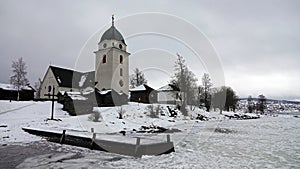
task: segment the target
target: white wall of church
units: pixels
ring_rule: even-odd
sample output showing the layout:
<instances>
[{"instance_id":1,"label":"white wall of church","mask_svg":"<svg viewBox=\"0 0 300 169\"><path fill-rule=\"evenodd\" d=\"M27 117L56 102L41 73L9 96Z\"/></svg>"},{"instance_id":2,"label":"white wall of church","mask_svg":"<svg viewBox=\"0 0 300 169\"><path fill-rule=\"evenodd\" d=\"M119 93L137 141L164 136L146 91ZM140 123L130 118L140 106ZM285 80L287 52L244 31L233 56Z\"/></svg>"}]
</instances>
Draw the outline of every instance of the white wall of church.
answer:
<instances>
[{"instance_id":1,"label":"white wall of church","mask_svg":"<svg viewBox=\"0 0 300 169\"><path fill-rule=\"evenodd\" d=\"M61 87L57 82L51 69L49 67L45 75L41 85L40 96L41 99L48 99L49 97L44 95L51 93L50 94L52 95L53 89L53 85L55 89L55 95L57 95L59 91L68 91L66 92L72 91L76 92L80 90L78 89L71 88L65 87Z\"/></svg>"},{"instance_id":2,"label":"white wall of church","mask_svg":"<svg viewBox=\"0 0 300 169\"><path fill-rule=\"evenodd\" d=\"M40 96L40 98L45 99L49 97L47 96L44 95L47 94L50 92L52 95L53 85L56 89L58 88L58 84L51 69L49 67L45 75L41 85Z\"/></svg>"},{"instance_id":3,"label":"white wall of church","mask_svg":"<svg viewBox=\"0 0 300 169\"><path fill-rule=\"evenodd\" d=\"M100 89L98 90L106 89L110 89L111 87L111 78L113 74L112 66L113 62L112 57L112 51L111 51L108 49L104 49L102 50L98 50L96 53L96 65L95 78L95 82L97 82L96 88ZM103 57L106 57L106 63L103 63Z\"/></svg>"}]
</instances>

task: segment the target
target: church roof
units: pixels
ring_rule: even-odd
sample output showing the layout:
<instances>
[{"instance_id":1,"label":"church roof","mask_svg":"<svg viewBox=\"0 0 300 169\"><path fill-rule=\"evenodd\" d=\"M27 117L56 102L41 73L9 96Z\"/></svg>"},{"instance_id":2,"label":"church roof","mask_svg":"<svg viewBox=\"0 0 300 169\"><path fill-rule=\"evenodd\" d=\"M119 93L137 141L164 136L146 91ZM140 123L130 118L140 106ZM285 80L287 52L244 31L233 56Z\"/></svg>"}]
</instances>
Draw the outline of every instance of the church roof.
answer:
<instances>
[{"instance_id":1,"label":"church roof","mask_svg":"<svg viewBox=\"0 0 300 169\"><path fill-rule=\"evenodd\" d=\"M94 86L94 81L95 71L88 72L84 72L86 73L76 71L69 69L62 68L54 66L50 66L50 68L52 71L56 79L56 80L60 87L77 88L92 86Z\"/></svg>"},{"instance_id":2,"label":"church roof","mask_svg":"<svg viewBox=\"0 0 300 169\"><path fill-rule=\"evenodd\" d=\"M105 40L114 40L121 41L125 44L126 44L124 39L121 33L115 28L114 23L114 17L112 17L112 25L109 29L105 31L101 38L99 43L100 43Z\"/></svg>"}]
</instances>

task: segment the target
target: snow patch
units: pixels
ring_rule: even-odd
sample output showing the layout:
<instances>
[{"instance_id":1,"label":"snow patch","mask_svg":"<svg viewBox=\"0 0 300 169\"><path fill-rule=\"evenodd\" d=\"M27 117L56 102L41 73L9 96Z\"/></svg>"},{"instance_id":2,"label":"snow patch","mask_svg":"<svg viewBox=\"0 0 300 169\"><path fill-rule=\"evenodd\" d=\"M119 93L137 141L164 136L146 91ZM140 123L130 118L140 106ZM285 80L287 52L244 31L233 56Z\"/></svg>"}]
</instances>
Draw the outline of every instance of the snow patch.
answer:
<instances>
[{"instance_id":1,"label":"snow patch","mask_svg":"<svg viewBox=\"0 0 300 169\"><path fill-rule=\"evenodd\" d=\"M59 77L60 76L57 76L57 80L60 84L61 82L61 81Z\"/></svg>"},{"instance_id":2,"label":"snow patch","mask_svg":"<svg viewBox=\"0 0 300 169\"><path fill-rule=\"evenodd\" d=\"M146 89L144 85L141 85L135 88L129 90L131 91L145 91Z\"/></svg>"},{"instance_id":3,"label":"snow patch","mask_svg":"<svg viewBox=\"0 0 300 169\"><path fill-rule=\"evenodd\" d=\"M85 75L82 75L80 80L79 83L79 87L82 87L86 80L87 76L87 74L83 74Z\"/></svg>"},{"instance_id":4,"label":"snow patch","mask_svg":"<svg viewBox=\"0 0 300 169\"><path fill-rule=\"evenodd\" d=\"M110 90L103 90L98 92L102 95L103 95L108 93L112 91Z\"/></svg>"},{"instance_id":5,"label":"snow patch","mask_svg":"<svg viewBox=\"0 0 300 169\"><path fill-rule=\"evenodd\" d=\"M8 84L0 83L0 88L4 90L8 90L17 91L17 89L14 85L10 84ZM21 89L24 90L31 90L33 89L28 86L22 86Z\"/></svg>"}]
</instances>

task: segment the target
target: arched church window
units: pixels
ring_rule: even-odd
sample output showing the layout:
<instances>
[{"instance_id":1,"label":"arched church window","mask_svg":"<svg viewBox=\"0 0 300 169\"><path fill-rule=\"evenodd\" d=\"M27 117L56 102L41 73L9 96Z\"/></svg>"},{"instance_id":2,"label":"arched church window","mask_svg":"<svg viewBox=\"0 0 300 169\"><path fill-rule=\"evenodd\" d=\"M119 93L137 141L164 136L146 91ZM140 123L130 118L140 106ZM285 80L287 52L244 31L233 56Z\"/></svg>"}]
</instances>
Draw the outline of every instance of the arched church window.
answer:
<instances>
[{"instance_id":1,"label":"arched church window","mask_svg":"<svg viewBox=\"0 0 300 169\"><path fill-rule=\"evenodd\" d=\"M122 44L119 44L119 48L122 49L123 45L122 47Z\"/></svg>"},{"instance_id":2,"label":"arched church window","mask_svg":"<svg viewBox=\"0 0 300 169\"><path fill-rule=\"evenodd\" d=\"M106 63L106 55L104 55L102 61L102 63Z\"/></svg>"},{"instance_id":3,"label":"arched church window","mask_svg":"<svg viewBox=\"0 0 300 169\"><path fill-rule=\"evenodd\" d=\"M106 48L107 46L107 44L105 42L103 45L103 48Z\"/></svg>"},{"instance_id":4,"label":"arched church window","mask_svg":"<svg viewBox=\"0 0 300 169\"><path fill-rule=\"evenodd\" d=\"M124 69L120 68L120 76L123 76L123 70Z\"/></svg>"},{"instance_id":5,"label":"arched church window","mask_svg":"<svg viewBox=\"0 0 300 169\"><path fill-rule=\"evenodd\" d=\"M52 88L50 84L48 87L48 93L51 92Z\"/></svg>"},{"instance_id":6,"label":"arched church window","mask_svg":"<svg viewBox=\"0 0 300 169\"><path fill-rule=\"evenodd\" d=\"M123 57L124 56L120 55L120 64L123 64Z\"/></svg>"}]
</instances>

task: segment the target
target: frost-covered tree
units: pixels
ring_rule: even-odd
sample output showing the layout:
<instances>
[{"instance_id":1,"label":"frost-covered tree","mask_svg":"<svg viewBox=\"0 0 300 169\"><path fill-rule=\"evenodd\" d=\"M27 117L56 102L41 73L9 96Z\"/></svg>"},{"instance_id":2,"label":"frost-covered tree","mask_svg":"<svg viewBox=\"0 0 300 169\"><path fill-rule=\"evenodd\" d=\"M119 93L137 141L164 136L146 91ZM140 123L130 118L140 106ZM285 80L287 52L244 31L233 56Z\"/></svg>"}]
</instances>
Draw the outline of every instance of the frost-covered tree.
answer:
<instances>
[{"instance_id":1,"label":"frost-covered tree","mask_svg":"<svg viewBox=\"0 0 300 169\"><path fill-rule=\"evenodd\" d=\"M208 73L204 73L204 75L202 77L203 93L204 97L203 95L203 100L206 108L208 112L210 110L211 100L211 93L210 93L211 91L212 83Z\"/></svg>"},{"instance_id":2,"label":"frost-covered tree","mask_svg":"<svg viewBox=\"0 0 300 169\"><path fill-rule=\"evenodd\" d=\"M230 111L231 110L235 112L237 105L238 100L238 96L237 96L235 91L230 87L223 86L225 87L222 87L226 90L226 94L225 109L226 111Z\"/></svg>"},{"instance_id":3,"label":"frost-covered tree","mask_svg":"<svg viewBox=\"0 0 300 169\"><path fill-rule=\"evenodd\" d=\"M204 106L202 105L203 101L202 103L203 97L204 89L200 84L197 88L197 105L200 107Z\"/></svg>"},{"instance_id":4,"label":"frost-covered tree","mask_svg":"<svg viewBox=\"0 0 300 169\"><path fill-rule=\"evenodd\" d=\"M220 114L222 114L222 112L225 106L226 94L226 89L225 87L222 87L218 88L213 88L212 91L212 105L214 109L218 109L220 110Z\"/></svg>"},{"instance_id":5,"label":"frost-covered tree","mask_svg":"<svg viewBox=\"0 0 300 169\"><path fill-rule=\"evenodd\" d=\"M13 61L11 68L12 67L13 74L10 78L10 83L14 85L14 86L17 90L18 91L18 95L17 100L19 100L19 92L22 87L28 85L29 82L26 76L27 74L26 67L27 69L26 65L21 56L17 61Z\"/></svg>"},{"instance_id":6,"label":"frost-covered tree","mask_svg":"<svg viewBox=\"0 0 300 169\"><path fill-rule=\"evenodd\" d=\"M252 113L254 109L255 106L254 105L252 96L250 95L247 99L247 108L249 113Z\"/></svg>"},{"instance_id":7,"label":"frost-covered tree","mask_svg":"<svg viewBox=\"0 0 300 169\"><path fill-rule=\"evenodd\" d=\"M262 115L265 111L266 107L266 100L267 100L265 96L261 94L261 95L258 96L257 111L260 111Z\"/></svg>"},{"instance_id":8,"label":"frost-covered tree","mask_svg":"<svg viewBox=\"0 0 300 169\"><path fill-rule=\"evenodd\" d=\"M196 92L197 94L197 85L196 83L198 79L196 78L194 74L187 66L184 59L181 55L177 54L177 60L175 61L174 70L174 75L171 80L171 83L178 87L183 94L182 98L182 102L181 106L182 108L181 112L185 115L187 115L186 108L185 110L186 104L192 105L196 103L197 97Z\"/></svg>"},{"instance_id":9,"label":"frost-covered tree","mask_svg":"<svg viewBox=\"0 0 300 169\"><path fill-rule=\"evenodd\" d=\"M139 86L143 84L147 84L147 81L144 75L144 73L137 68L135 68L132 75L130 77L130 87L133 88Z\"/></svg>"},{"instance_id":10,"label":"frost-covered tree","mask_svg":"<svg viewBox=\"0 0 300 169\"><path fill-rule=\"evenodd\" d=\"M238 97L235 92L231 87L227 86L223 86L219 88L213 88L212 91L211 96L212 94L212 106L215 108L219 108L221 112L222 108L223 109L227 111L235 111L237 106Z\"/></svg>"}]
</instances>

